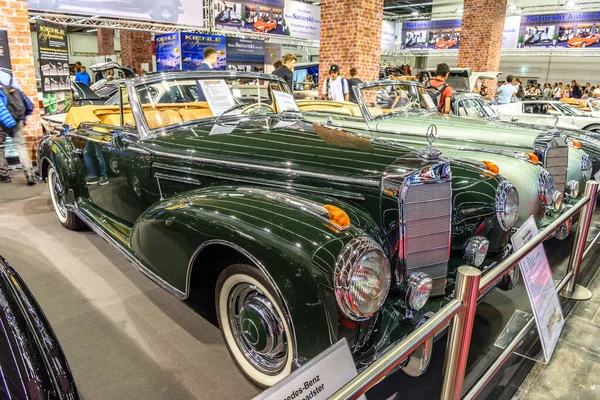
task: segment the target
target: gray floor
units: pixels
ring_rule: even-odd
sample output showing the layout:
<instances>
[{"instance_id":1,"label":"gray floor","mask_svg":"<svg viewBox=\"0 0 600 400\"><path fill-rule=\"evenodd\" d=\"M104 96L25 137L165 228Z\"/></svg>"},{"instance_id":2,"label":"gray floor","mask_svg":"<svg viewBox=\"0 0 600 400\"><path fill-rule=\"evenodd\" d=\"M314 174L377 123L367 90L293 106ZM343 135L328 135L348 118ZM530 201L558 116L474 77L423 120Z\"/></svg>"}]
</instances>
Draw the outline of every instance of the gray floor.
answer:
<instances>
[{"instance_id":1,"label":"gray floor","mask_svg":"<svg viewBox=\"0 0 600 400\"><path fill-rule=\"evenodd\" d=\"M600 334L600 271L588 286L593 295L591 300L577 304L566 319L566 323L551 361L547 366L541 363L535 365L512 400L547 400L554 399L577 400L600 399L600 342L598 338Z\"/></svg>"},{"instance_id":2,"label":"gray floor","mask_svg":"<svg viewBox=\"0 0 600 400\"><path fill-rule=\"evenodd\" d=\"M13 184L0 183L0 253L9 260L25 281L40 304L57 335L70 364L78 389L84 399L249 399L259 392L240 374L231 360L217 328L185 304L177 300L136 271L122 256L93 232L72 232L63 228L54 215L45 185L25 186L25 180L20 173L13 173Z\"/></svg>"}]
</instances>

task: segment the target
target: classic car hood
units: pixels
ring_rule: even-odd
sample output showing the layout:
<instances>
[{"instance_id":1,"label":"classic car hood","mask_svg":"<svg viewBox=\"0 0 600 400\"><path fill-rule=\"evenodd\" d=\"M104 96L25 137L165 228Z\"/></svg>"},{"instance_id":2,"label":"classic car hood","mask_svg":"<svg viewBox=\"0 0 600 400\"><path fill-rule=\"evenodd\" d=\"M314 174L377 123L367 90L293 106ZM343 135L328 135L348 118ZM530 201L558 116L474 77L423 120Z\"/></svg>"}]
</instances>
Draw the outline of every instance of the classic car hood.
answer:
<instances>
[{"instance_id":1,"label":"classic car hood","mask_svg":"<svg viewBox=\"0 0 600 400\"><path fill-rule=\"evenodd\" d=\"M259 170L263 168L298 171L325 174L336 177L378 181L384 172L400 158L404 159L403 166L415 169L424 167L425 163L408 148L392 141L378 140L365 136L355 135L345 131L305 122L279 122L275 119L262 118L241 122L234 122L218 125L196 125L192 127L175 129L152 140L145 141L144 145L149 150L168 157L192 157L204 161L238 163L242 168Z\"/></svg>"},{"instance_id":2,"label":"classic car hood","mask_svg":"<svg viewBox=\"0 0 600 400\"><path fill-rule=\"evenodd\" d=\"M476 147L478 143L496 148L511 147L528 151L533 148L535 138L543 132L525 127L511 127L509 132L505 124L493 121L469 119L451 116L446 116L438 114L420 115L403 114L377 122L377 130L399 132L409 134L415 134L423 137L429 125L434 124L438 129L439 141L445 139L464 142L464 145Z\"/></svg>"}]
</instances>

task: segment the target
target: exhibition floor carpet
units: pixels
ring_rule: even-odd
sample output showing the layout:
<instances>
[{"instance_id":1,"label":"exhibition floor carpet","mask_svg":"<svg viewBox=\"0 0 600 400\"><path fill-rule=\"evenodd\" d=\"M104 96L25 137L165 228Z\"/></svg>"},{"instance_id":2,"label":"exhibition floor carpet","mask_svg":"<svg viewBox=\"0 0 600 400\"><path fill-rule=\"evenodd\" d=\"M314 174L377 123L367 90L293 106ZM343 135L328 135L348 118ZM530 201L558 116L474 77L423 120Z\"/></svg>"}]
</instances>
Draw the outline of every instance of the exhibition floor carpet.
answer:
<instances>
[{"instance_id":1,"label":"exhibition floor carpet","mask_svg":"<svg viewBox=\"0 0 600 400\"><path fill-rule=\"evenodd\" d=\"M7 258L21 275L42 307L58 337L69 362L78 388L83 399L250 399L259 392L242 375L234 365L222 340L213 315L202 317L188 303L180 302L139 273L113 248L91 231L75 232L63 228L57 221L44 183L28 188L21 173L13 173L14 184L0 184L0 254ZM501 350L494 346L497 337L516 309L531 312L524 287L521 282L512 292L494 291L478 308L466 382L470 386ZM446 337L436 343L431 367L421 378L411 378L400 372L394 373L368 393L368 399L439 399ZM514 355L482 398L497 399L510 399L535 363ZM557 280L563 276L570 247L550 240L546 247ZM565 335L570 335L569 320L553 362L562 362L561 346L565 346ZM584 264L597 264L598 253L597 249ZM578 313L589 313L585 306L580 306L569 319L577 318ZM576 372L568 368L562 379L571 379ZM573 302L566 302L562 305L567 309L573 307ZM584 265L584 271L591 271L590 265ZM596 363L593 376L599 376ZM595 291L600 299L600 288ZM600 302L596 299L594 311Z\"/></svg>"}]
</instances>

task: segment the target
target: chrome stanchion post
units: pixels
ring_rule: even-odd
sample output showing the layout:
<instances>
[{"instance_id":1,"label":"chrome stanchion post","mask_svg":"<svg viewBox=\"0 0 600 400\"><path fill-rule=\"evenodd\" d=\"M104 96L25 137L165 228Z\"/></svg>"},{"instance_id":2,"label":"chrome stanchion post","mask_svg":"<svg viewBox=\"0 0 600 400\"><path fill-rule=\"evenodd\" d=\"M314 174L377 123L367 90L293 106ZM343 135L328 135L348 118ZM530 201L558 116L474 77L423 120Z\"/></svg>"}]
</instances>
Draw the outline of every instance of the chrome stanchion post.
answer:
<instances>
[{"instance_id":1,"label":"chrome stanchion post","mask_svg":"<svg viewBox=\"0 0 600 400\"><path fill-rule=\"evenodd\" d=\"M560 296L575 300L589 300L592 296L591 292L586 288L577 284L580 269L583 257L585 251L587 238L596 204L599 183L594 181L587 181L585 189L585 196L589 196L590 200L582 209L580 213L579 221L574 243L569 262L567 273L571 271L573 274L571 279L560 293Z\"/></svg>"},{"instance_id":2,"label":"chrome stanchion post","mask_svg":"<svg viewBox=\"0 0 600 400\"><path fill-rule=\"evenodd\" d=\"M481 271L476 268L468 266L460 266L457 272L454 298L462 303L462 310L452 319L449 330L444 367L444 377L441 396L442 400L460 400L466 368L475 314L479 292L479 287L481 275Z\"/></svg>"}]
</instances>

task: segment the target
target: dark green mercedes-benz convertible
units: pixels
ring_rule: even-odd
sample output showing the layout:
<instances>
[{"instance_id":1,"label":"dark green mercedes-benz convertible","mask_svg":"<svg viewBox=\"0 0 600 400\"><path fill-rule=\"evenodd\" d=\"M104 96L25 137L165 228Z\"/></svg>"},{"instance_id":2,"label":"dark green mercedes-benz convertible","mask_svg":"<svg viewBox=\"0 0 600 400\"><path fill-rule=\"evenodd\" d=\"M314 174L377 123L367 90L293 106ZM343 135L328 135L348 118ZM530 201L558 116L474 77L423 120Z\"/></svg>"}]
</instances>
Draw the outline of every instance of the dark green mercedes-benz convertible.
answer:
<instances>
[{"instance_id":1,"label":"dark green mercedes-benz convertible","mask_svg":"<svg viewBox=\"0 0 600 400\"><path fill-rule=\"evenodd\" d=\"M507 254L511 229L518 215L518 193L507 180L473 161L449 161L432 146L414 150L390 141L369 138L303 120L285 83L272 75L210 72L202 73L175 72L128 80L110 105L75 107L67 115L63 135L45 138L39 145L38 163L41 175L47 180L58 220L68 229L77 229L86 224L119 250L137 269L178 298L186 299L197 291L210 291L226 345L242 372L256 384L269 387L343 337L347 338L356 363L361 369L445 304L453 289L452 275L461 263L484 268ZM431 343L427 343L403 367L408 374L419 375L428 367ZM512 287L517 275L509 275L504 288Z\"/></svg>"}]
</instances>

